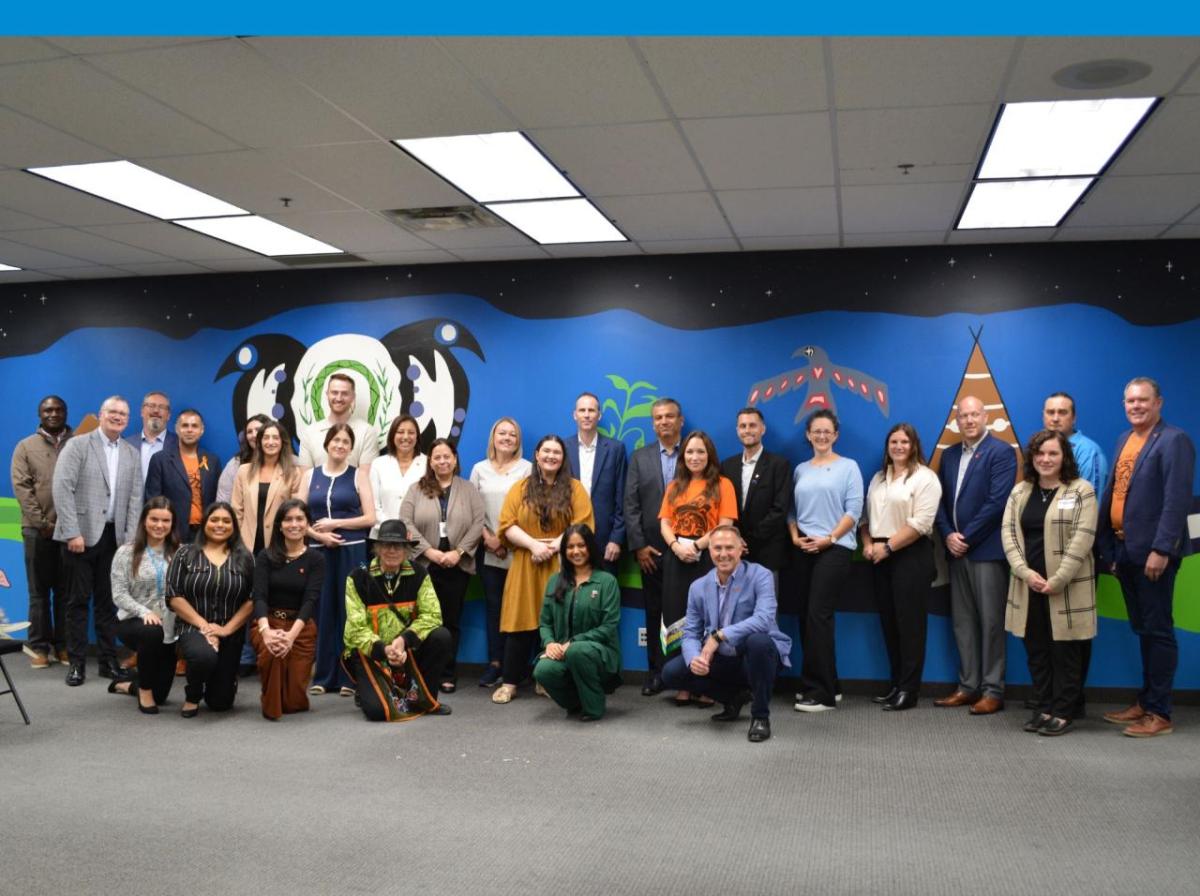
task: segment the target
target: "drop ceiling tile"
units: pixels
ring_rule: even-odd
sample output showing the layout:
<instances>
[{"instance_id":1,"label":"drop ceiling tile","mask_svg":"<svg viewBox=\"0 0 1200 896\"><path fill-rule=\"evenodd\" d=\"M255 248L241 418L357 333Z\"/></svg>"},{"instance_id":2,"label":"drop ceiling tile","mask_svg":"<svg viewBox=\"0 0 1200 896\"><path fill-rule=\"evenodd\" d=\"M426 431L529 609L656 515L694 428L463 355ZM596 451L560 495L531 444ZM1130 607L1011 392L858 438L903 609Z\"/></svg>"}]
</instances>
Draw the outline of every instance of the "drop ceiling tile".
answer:
<instances>
[{"instance_id":1,"label":"drop ceiling tile","mask_svg":"<svg viewBox=\"0 0 1200 896\"><path fill-rule=\"evenodd\" d=\"M100 279L112 279L128 277L128 273L118 268L103 266L82 266L58 269L47 269L49 273L56 273L69 280Z\"/></svg>"},{"instance_id":2,"label":"drop ceiling tile","mask_svg":"<svg viewBox=\"0 0 1200 896\"><path fill-rule=\"evenodd\" d=\"M848 233L844 235L842 242L845 248L859 247L912 246L942 244L945 240L945 231L911 231L909 232L881 233Z\"/></svg>"},{"instance_id":3,"label":"drop ceiling tile","mask_svg":"<svg viewBox=\"0 0 1200 896\"><path fill-rule=\"evenodd\" d=\"M597 202L603 213L615 222L617 227L627 236L635 241L650 240L727 238L731 236L730 230L713 198L707 193L609 197Z\"/></svg>"},{"instance_id":4,"label":"drop ceiling tile","mask_svg":"<svg viewBox=\"0 0 1200 896\"><path fill-rule=\"evenodd\" d=\"M834 173L829 117L825 112L797 115L691 120L683 122L682 126L713 188L720 190L817 186L832 185Z\"/></svg>"},{"instance_id":5,"label":"drop ceiling tile","mask_svg":"<svg viewBox=\"0 0 1200 896\"><path fill-rule=\"evenodd\" d=\"M459 38L442 41L452 54L508 109L525 128L551 127L653 120L667 118L667 111L643 72L628 41L622 38Z\"/></svg>"},{"instance_id":6,"label":"drop ceiling tile","mask_svg":"<svg viewBox=\"0 0 1200 896\"><path fill-rule=\"evenodd\" d=\"M901 109L853 110L838 113L838 162L842 171L899 172L898 165L905 163L923 169L934 166L961 165L973 167L978 159L994 121L995 109L991 104L941 107L914 107Z\"/></svg>"},{"instance_id":7,"label":"drop ceiling tile","mask_svg":"<svg viewBox=\"0 0 1200 896\"><path fill-rule=\"evenodd\" d=\"M1197 67L1179 88L1177 93L1189 95L1200 94L1200 67Z\"/></svg>"},{"instance_id":8,"label":"drop ceiling tile","mask_svg":"<svg viewBox=\"0 0 1200 896\"><path fill-rule=\"evenodd\" d=\"M741 241L744 249L750 251L801 250L838 248L841 244L841 240L837 233L829 234L802 235L792 236L743 238Z\"/></svg>"},{"instance_id":9,"label":"drop ceiling tile","mask_svg":"<svg viewBox=\"0 0 1200 896\"><path fill-rule=\"evenodd\" d=\"M647 60L675 115L681 118L765 114L822 110L827 108L825 69L821 39L814 38L654 38L638 40L637 46Z\"/></svg>"},{"instance_id":10,"label":"drop ceiling tile","mask_svg":"<svg viewBox=\"0 0 1200 896\"><path fill-rule=\"evenodd\" d=\"M272 259L260 256L248 256L203 260L203 266L215 272L245 272L274 271L287 269L287 266ZM233 248L225 245L226 250Z\"/></svg>"},{"instance_id":11,"label":"drop ceiling tile","mask_svg":"<svg viewBox=\"0 0 1200 896\"><path fill-rule=\"evenodd\" d=\"M808 235L835 233L838 229L836 194L832 187L777 190L754 190L719 192L717 197L737 235L742 238Z\"/></svg>"},{"instance_id":12,"label":"drop ceiling tile","mask_svg":"<svg viewBox=\"0 0 1200 896\"><path fill-rule=\"evenodd\" d=\"M1150 38L1117 37L1113 38L1026 38L1020 51L1004 97L1005 101L1065 99L1082 99L1098 96L1108 97L1163 96L1172 90L1191 64L1200 58L1200 42L1194 38ZM1067 66L1082 62L1107 59L1140 60L1153 68L1146 78L1131 84L1098 90L1079 90L1060 86L1053 81L1054 73Z\"/></svg>"},{"instance_id":13,"label":"drop ceiling tile","mask_svg":"<svg viewBox=\"0 0 1200 896\"><path fill-rule=\"evenodd\" d=\"M1168 97L1153 113L1130 143L1122 152L1109 171L1114 175L1127 175L1181 173L1200 173L1200 96Z\"/></svg>"},{"instance_id":14,"label":"drop ceiling tile","mask_svg":"<svg viewBox=\"0 0 1200 896\"><path fill-rule=\"evenodd\" d=\"M145 215L23 171L0 171L0 201L7 208L64 226L82 226L111 223L142 222L148 220Z\"/></svg>"},{"instance_id":15,"label":"drop ceiling tile","mask_svg":"<svg viewBox=\"0 0 1200 896\"><path fill-rule=\"evenodd\" d=\"M1068 217L1070 226L1105 226L1155 224L1169 225L1174 223L1200 205L1200 175L1165 175L1158 177L1141 176L1131 177L1105 176L1085 197L1085 202Z\"/></svg>"},{"instance_id":16,"label":"drop ceiling tile","mask_svg":"<svg viewBox=\"0 0 1200 896\"><path fill-rule=\"evenodd\" d=\"M949 244L976 244L999 243L1044 242L1054 238L1056 234L1056 228L1048 227L1046 228L1002 228L981 230L961 230L951 231L947 239Z\"/></svg>"},{"instance_id":17,"label":"drop ceiling tile","mask_svg":"<svg viewBox=\"0 0 1200 896\"><path fill-rule=\"evenodd\" d=\"M485 262L496 261L545 259L551 257L541 246L531 246L496 248L459 248L453 250L454 255L466 262Z\"/></svg>"},{"instance_id":18,"label":"drop ceiling tile","mask_svg":"<svg viewBox=\"0 0 1200 896\"><path fill-rule=\"evenodd\" d=\"M475 84L471 76L432 38L253 38L246 42L384 138L395 139L514 130L518 124Z\"/></svg>"},{"instance_id":19,"label":"drop ceiling tile","mask_svg":"<svg viewBox=\"0 0 1200 896\"><path fill-rule=\"evenodd\" d=\"M663 254L691 254L740 251L738 241L731 238L724 239L698 239L640 241L640 247L649 255Z\"/></svg>"},{"instance_id":20,"label":"drop ceiling tile","mask_svg":"<svg viewBox=\"0 0 1200 896\"><path fill-rule=\"evenodd\" d=\"M428 250L417 252L393 252L367 253L363 257L379 265L401 266L431 263L442 263L453 262L457 259L449 252L441 250Z\"/></svg>"},{"instance_id":21,"label":"drop ceiling tile","mask_svg":"<svg viewBox=\"0 0 1200 896\"><path fill-rule=\"evenodd\" d=\"M894 185L904 185L920 183L967 183L973 176L977 164L973 163L958 165L916 165L907 171L891 165L840 171L841 186Z\"/></svg>"},{"instance_id":22,"label":"drop ceiling tile","mask_svg":"<svg viewBox=\"0 0 1200 896\"><path fill-rule=\"evenodd\" d=\"M90 263L85 259L79 259L0 238L0 260L7 264L26 269L53 269L77 266L86 266Z\"/></svg>"},{"instance_id":23,"label":"drop ceiling tile","mask_svg":"<svg viewBox=\"0 0 1200 896\"><path fill-rule=\"evenodd\" d=\"M422 239L435 246L453 251L470 248L523 247L534 245L531 240L512 227L506 225L491 227L440 232L432 231L422 234Z\"/></svg>"},{"instance_id":24,"label":"drop ceiling tile","mask_svg":"<svg viewBox=\"0 0 1200 896\"><path fill-rule=\"evenodd\" d=\"M125 157L182 154L240 148L232 141L209 128L118 82L77 58L67 58L6 68L0 83L0 103Z\"/></svg>"},{"instance_id":25,"label":"drop ceiling tile","mask_svg":"<svg viewBox=\"0 0 1200 896\"><path fill-rule=\"evenodd\" d=\"M128 262L166 261L161 255L107 239L96 234L70 228L54 228L33 230L6 232L5 239L98 264L118 265Z\"/></svg>"},{"instance_id":26,"label":"drop ceiling tile","mask_svg":"<svg viewBox=\"0 0 1200 896\"><path fill-rule=\"evenodd\" d=\"M549 254L557 258L623 256L644 254L637 243L590 243L588 244L572 244L549 246L544 247Z\"/></svg>"},{"instance_id":27,"label":"drop ceiling tile","mask_svg":"<svg viewBox=\"0 0 1200 896\"><path fill-rule=\"evenodd\" d=\"M964 193L964 187L959 184L918 184L843 187L841 193L843 216L843 232L864 234L894 231L945 231L954 225Z\"/></svg>"},{"instance_id":28,"label":"drop ceiling tile","mask_svg":"<svg viewBox=\"0 0 1200 896\"><path fill-rule=\"evenodd\" d=\"M34 282L60 280L66 279L60 275L28 270L22 270L18 271L0 271L0 284L4 285L25 282Z\"/></svg>"},{"instance_id":29,"label":"drop ceiling tile","mask_svg":"<svg viewBox=\"0 0 1200 896\"><path fill-rule=\"evenodd\" d=\"M164 261L160 262L127 263L120 265L122 269L132 274L148 276L166 276L204 274L211 273L209 269L200 265L177 261Z\"/></svg>"},{"instance_id":30,"label":"drop ceiling tile","mask_svg":"<svg viewBox=\"0 0 1200 896\"><path fill-rule=\"evenodd\" d=\"M208 267L208 260L237 258L246 259L260 258L254 253L239 249L212 238L167 222L144 222L135 224L100 225L84 228L87 232L119 242L138 247L172 259L196 262Z\"/></svg>"},{"instance_id":31,"label":"drop ceiling tile","mask_svg":"<svg viewBox=\"0 0 1200 896\"><path fill-rule=\"evenodd\" d=\"M284 212L283 197L290 199L286 210L312 212L347 210L354 208L352 204L282 166L259 151L237 151L165 158L135 160L149 169L203 191L251 212L262 214Z\"/></svg>"},{"instance_id":32,"label":"drop ceiling tile","mask_svg":"<svg viewBox=\"0 0 1200 896\"><path fill-rule=\"evenodd\" d=\"M370 139L373 135L240 41L226 39L143 51L99 56L90 60L93 65L246 146L257 147L318 144Z\"/></svg>"},{"instance_id":33,"label":"drop ceiling tile","mask_svg":"<svg viewBox=\"0 0 1200 896\"><path fill-rule=\"evenodd\" d=\"M674 125L668 122L653 122L641 124L617 125L531 131L529 135L559 168L566 171L571 180L589 196L631 195L646 193L667 193L703 190L706 186L696 165Z\"/></svg>"},{"instance_id":34,"label":"drop ceiling tile","mask_svg":"<svg viewBox=\"0 0 1200 896\"><path fill-rule=\"evenodd\" d=\"M1146 240L1158 238L1164 232L1164 227L1160 225L1144 225L1140 226L1088 227L1061 227L1054 238L1054 242L1063 242L1093 240Z\"/></svg>"},{"instance_id":35,"label":"drop ceiling tile","mask_svg":"<svg viewBox=\"0 0 1200 896\"><path fill-rule=\"evenodd\" d=\"M833 77L835 102L839 109L905 106L935 106L962 103L989 103L994 101L1015 43L1011 38L841 38L832 40Z\"/></svg>"},{"instance_id":36,"label":"drop ceiling tile","mask_svg":"<svg viewBox=\"0 0 1200 896\"><path fill-rule=\"evenodd\" d=\"M268 215L270 219L319 240L332 244L346 252L359 255L365 252L404 251L428 250L429 246L427 242L400 227L369 212L357 211L314 213L284 213Z\"/></svg>"},{"instance_id":37,"label":"drop ceiling tile","mask_svg":"<svg viewBox=\"0 0 1200 896\"><path fill-rule=\"evenodd\" d=\"M0 41L0 63L5 65L24 62L41 60L63 56L64 52L47 41L30 37L2 37Z\"/></svg>"},{"instance_id":38,"label":"drop ceiling tile","mask_svg":"<svg viewBox=\"0 0 1200 896\"><path fill-rule=\"evenodd\" d=\"M141 36L137 37L51 37L46 39L49 43L72 54L83 55L124 52L134 50L218 40L229 40L225 38L179 37L155 37Z\"/></svg>"},{"instance_id":39,"label":"drop ceiling tile","mask_svg":"<svg viewBox=\"0 0 1200 896\"><path fill-rule=\"evenodd\" d=\"M0 167L21 168L113 160L115 156L107 151L26 116L0 107Z\"/></svg>"},{"instance_id":40,"label":"drop ceiling tile","mask_svg":"<svg viewBox=\"0 0 1200 896\"><path fill-rule=\"evenodd\" d=\"M1162 236L1163 239L1178 240L1176 239L1200 240L1200 223L1194 224L1185 224L1177 224L1165 232Z\"/></svg>"},{"instance_id":41,"label":"drop ceiling tile","mask_svg":"<svg viewBox=\"0 0 1200 896\"><path fill-rule=\"evenodd\" d=\"M367 210L470 204L470 200L446 182L393 145L380 142L270 150L264 151L268 158L288 168L347 201Z\"/></svg>"},{"instance_id":42,"label":"drop ceiling tile","mask_svg":"<svg viewBox=\"0 0 1200 896\"><path fill-rule=\"evenodd\" d=\"M14 230L22 230L55 227L53 223L22 212L4 208L0 208L0 232Z\"/></svg>"}]
</instances>

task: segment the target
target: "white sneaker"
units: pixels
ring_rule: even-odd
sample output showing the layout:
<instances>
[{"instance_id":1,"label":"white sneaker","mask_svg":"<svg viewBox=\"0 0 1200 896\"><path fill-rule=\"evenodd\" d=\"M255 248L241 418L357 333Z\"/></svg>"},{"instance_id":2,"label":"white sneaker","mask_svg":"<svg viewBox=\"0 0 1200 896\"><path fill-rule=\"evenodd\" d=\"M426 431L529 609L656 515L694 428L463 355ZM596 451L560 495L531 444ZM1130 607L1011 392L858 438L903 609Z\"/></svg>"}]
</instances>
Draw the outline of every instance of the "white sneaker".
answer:
<instances>
[{"instance_id":1,"label":"white sneaker","mask_svg":"<svg viewBox=\"0 0 1200 896\"><path fill-rule=\"evenodd\" d=\"M833 710L837 707L823 704L810 698L805 698L796 702L794 706L794 710L800 712L821 712Z\"/></svg>"},{"instance_id":2,"label":"white sneaker","mask_svg":"<svg viewBox=\"0 0 1200 896\"><path fill-rule=\"evenodd\" d=\"M836 704L840 704L842 702L843 696L841 693L839 693L835 695L835 702Z\"/></svg>"}]
</instances>

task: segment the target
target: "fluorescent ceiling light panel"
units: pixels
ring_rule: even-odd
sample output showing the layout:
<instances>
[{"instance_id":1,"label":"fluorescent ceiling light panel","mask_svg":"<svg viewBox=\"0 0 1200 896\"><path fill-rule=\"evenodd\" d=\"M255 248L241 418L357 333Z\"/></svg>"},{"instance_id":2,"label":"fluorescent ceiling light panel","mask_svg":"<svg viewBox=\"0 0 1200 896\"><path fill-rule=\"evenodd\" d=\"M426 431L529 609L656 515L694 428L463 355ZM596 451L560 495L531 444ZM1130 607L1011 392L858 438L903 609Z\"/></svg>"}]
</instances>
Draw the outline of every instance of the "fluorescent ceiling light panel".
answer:
<instances>
[{"instance_id":1,"label":"fluorescent ceiling light panel","mask_svg":"<svg viewBox=\"0 0 1200 896\"><path fill-rule=\"evenodd\" d=\"M977 179L1074 176L1099 174L1143 119L1155 102L1156 98L1135 98L1014 103L1004 105Z\"/></svg>"},{"instance_id":2,"label":"fluorescent ceiling light panel","mask_svg":"<svg viewBox=\"0 0 1200 896\"><path fill-rule=\"evenodd\" d=\"M179 220L174 223L267 256L290 256L328 254L344 254L342 250L307 236L270 220L255 215L244 215L235 217Z\"/></svg>"},{"instance_id":3,"label":"fluorescent ceiling light panel","mask_svg":"<svg viewBox=\"0 0 1200 896\"><path fill-rule=\"evenodd\" d=\"M22 270L21 268L0 263L0 272L5 272L18 271Z\"/></svg>"},{"instance_id":4,"label":"fluorescent ceiling light panel","mask_svg":"<svg viewBox=\"0 0 1200 896\"><path fill-rule=\"evenodd\" d=\"M626 238L587 198L489 204L487 208L542 245L574 243L625 242Z\"/></svg>"},{"instance_id":5,"label":"fluorescent ceiling light panel","mask_svg":"<svg viewBox=\"0 0 1200 896\"><path fill-rule=\"evenodd\" d=\"M1094 178L1064 178L1017 181L975 183L957 227L961 230L997 228L1056 227L1092 182Z\"/></svg>"},{"instance_id":6,"label":"fluorescent ceiling light panel","mask_svg":"<svg viewBox=\"0 0 1200 896\"><path fill-rule=\"evenodd\" d=\"M576 197L581 195L528 138L520 132L503 132L488 134L394 140L395 144L413 156L479 203L502 201Z\"/></svg>"},{"instance_id":7,"label":"fluorescent ceiling light panel","mask_svg":"<svg viewBox=\"0 0 1200 896\"><path fill-rule=\"evenodd\" d=\"M244 210L128 161L115 161L26 169L32 173L164 220L248 214Z\"/></svg>"}]
</instances>

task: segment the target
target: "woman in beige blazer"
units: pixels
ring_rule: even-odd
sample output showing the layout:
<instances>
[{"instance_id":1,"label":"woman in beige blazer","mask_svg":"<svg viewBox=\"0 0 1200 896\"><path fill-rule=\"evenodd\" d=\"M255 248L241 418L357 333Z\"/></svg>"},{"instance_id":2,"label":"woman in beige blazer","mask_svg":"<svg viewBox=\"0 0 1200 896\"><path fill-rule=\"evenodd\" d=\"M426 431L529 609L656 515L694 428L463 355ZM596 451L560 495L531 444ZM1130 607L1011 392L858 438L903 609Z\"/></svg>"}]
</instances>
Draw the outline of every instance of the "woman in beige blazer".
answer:
<instances>
[{"instance_id":1,"label":"woman in beige blazer","mask_svg":"<svg viewBox=\"0 0 1200 896\"><path fill-rule=\"evenodd\" d=\"M244 545L256 556L271 540L278 509L283 503L296 495L302 475L294 460L290 436L283 425L275 420L263 425L258 434L257 446L250 462L240 466L234 484L231 502Z\"/></svg>"},{"instance_id":2,"label":"woman in beige blazer","mask_svg":"<svg viewBox=\"0 0 1200 896\"><path fill-rule=\"evenodd\" d=\"M1079 473L1070 444L1062 433L1046 430L1034 435L1025 450L1024 482L1018 483L1009 496L1000 533L1011 573L1006 614L1006 630L1024 639L1037 707L1023 730L1050 737L1068 732L1083 689L1085 643L1096 636L1095 578L1092 551L1097 521L1097 498L1091 485Z\"/></svg>"},{"instance_id":3,"label":"woman in beige blazer","mask_svg":"<svg viewBox=\"0 0 1200 896\"><path fill-rule=\"evenodd\" d=\"M400 518L416 542L411 555L415 562L427 570L440 603L443 623L452 635L451 652L440 681L440 690L447 694L456 690L456 660L464 598L471 575L475 572L475 552L481 539L485 513L484 502L477 488L459 475L460 468L456 449L446 438L435 439L430 449L426 473L408 491L400 506Z\"/></svg>"}]
</instances>

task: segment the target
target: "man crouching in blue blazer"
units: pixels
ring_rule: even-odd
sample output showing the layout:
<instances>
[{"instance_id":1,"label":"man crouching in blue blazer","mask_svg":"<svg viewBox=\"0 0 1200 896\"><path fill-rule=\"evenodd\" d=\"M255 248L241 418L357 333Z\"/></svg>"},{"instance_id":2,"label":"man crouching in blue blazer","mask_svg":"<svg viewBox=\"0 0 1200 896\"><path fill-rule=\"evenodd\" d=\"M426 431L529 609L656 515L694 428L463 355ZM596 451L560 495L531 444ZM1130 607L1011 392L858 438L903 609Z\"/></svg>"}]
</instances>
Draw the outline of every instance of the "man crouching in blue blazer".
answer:
<instances>
[{"instance_id":1,"label":"man crouching in blue blazer","mask_svg":"<svg viewBox=\"0 0 1200 896\"><path fill-rule=\"evenodd\" d=\"M724 703L724 710L712 716L713 721L736 722L746 702L751 702L751 723L747 739L757 743L770 739L769 704L776 677L782 667L790 667L791 639L779 630L776 619L777 601L771 572L761 565L743 561L744 541L734 525L717 526L710 535L709 550L715 568L692 584L689 590L681 654L668 662L663 671L665 687L708 695Z\"/></svg>"}]
</instances>

